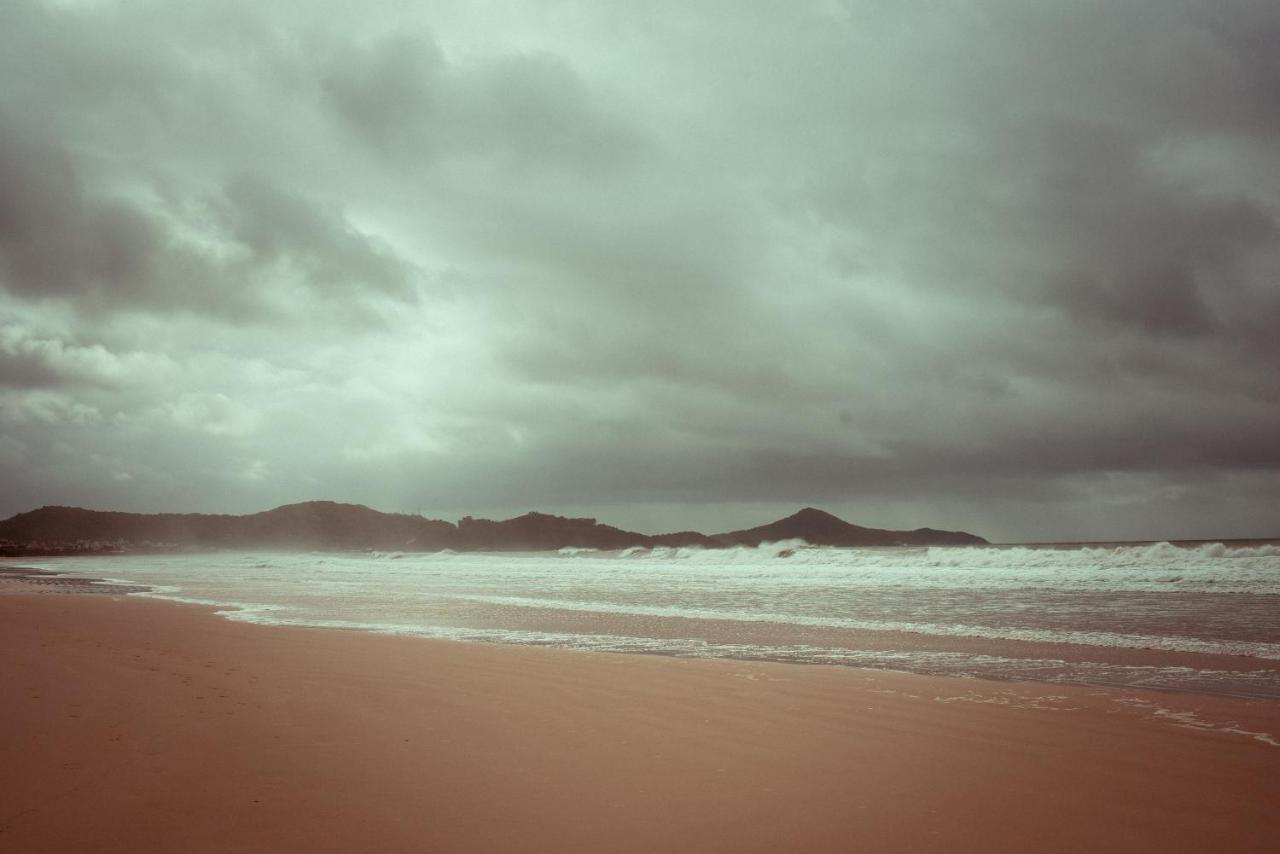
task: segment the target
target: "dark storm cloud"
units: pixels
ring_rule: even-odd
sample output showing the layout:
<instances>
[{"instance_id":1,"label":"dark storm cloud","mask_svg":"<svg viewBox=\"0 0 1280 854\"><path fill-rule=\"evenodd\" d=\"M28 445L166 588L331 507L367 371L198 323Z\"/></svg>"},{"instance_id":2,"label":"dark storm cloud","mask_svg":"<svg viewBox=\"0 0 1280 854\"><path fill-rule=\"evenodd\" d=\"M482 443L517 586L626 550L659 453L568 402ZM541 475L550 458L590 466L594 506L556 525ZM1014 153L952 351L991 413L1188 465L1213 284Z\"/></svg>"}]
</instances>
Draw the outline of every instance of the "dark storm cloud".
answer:
<instances>
[{"instance_id":1,"label":"dark storm cloud","mask_svg":"<svg viewBox=\"0 0 1280 854\"><path fill-rule=\"evenodd\" d=\"M382 153L422 157L432 155L430 132L432 124L442 125L441 117L435 114L441 80L445 72L445 58L434 41L424 36L396 35L372 45L358 47L323 76L320 87L336 115L350 132Z\"/></svg>"},{"instance_id":2,"label":"dark storm cloud","mask_svg":"<svg viewBox=\"0 0 1280 854\"><path fill-rule=\"evenodd\" d=\"M264 296L282 278L291 277L302 286L324 293L341 292L357 296L370 289L402 300L415 297L414 270L394 253L352 228L339 214L246 175L233 176L199 215L199 223L170 222L127 201L97 197L86 188L71 157L53 140L0 115L0 284L16 295L33 299L64 299L95 312L139 309L204 311L240 319L279 313ZM219 243L215 252L184 241L176 233L183 227L204 227L203 238Z\"/></svg>"},{"instance_id":3,"label":"dark storm cloud","mask_svg":"<svg viewBox=\"0 0 1280 854\"><path fill-rule=\"evenodd\" d=\"M292 267L304 284L319 290L380 291L402 299L412 298L414 269L391 251L353 228L338 212L328 211L314 201L285 192L260 179L241 174L228 182L219 212L232 243L245 251L244 263L246 278L266 278L272 268Z\"/></svg>"},{"instance_id":4,"label":"dark storm cloud","mask_svg":"<svg viewBox=\"0 0 1280 854\"><path fill-rule=\"evenodd\" d=\"M174 244L163 224L126 201L96 198L86 190L70 157L53 138L34 131L7 116L0 116L0 285L17 295L34 299L67 299L95 312L153 303L164 309L186 305L217 307L222 300L216 275L206 260Z\"/></svg>"},{"instance_id":5,"label":"dark storm cloud","mask_svg":"<svg viewBox=\"0 0 1280 854\"><path fill-rule=\"evenodd\" d=\"M241 511L318 495L446 514L611 507L619 524L737 526L794 503L824 502L869 524L970 526L992 537L1257 533L1274 526L1280 425L1280 143L1280 11L1268 2L894 3L653 3L625 11L583 2L370 4L312 2L179 4L13 0L0 10L0 469L15 486L4 511L46 501Z\"/></svg>"},{"instance_id":6,"label":"dark storm cloud","mask_svg":"<svg viewBox=\"0 0 1280 854\"><path fill-rule=\"evenodd\" d=\"M603 105L564 58L544 52L521 52L468 63L451 62L430 35L397 33L355 46L349 53L338 56L321 74L320 85L324 100L342 126L380 155L394 157L403 168L420 169L439 160L490 159L509 170L563 169L591 174L623 164L644 146L638 133Z\"/></svg>"},{"instance_id":7,"label":"dark storm cloud","mask_svg":"<svg viewBox=\"0 0 1280 854\"><path fill-rule=\"evenodd\" d=\"M39 136L7 117L0 117L0 260L4 262L5 284L19 294L60 296L83 293L101 288L116 291L136 288L148 278L148 261L155 254L160 237L152 224L126 206L94 203L86 199L72 162L53 140Z\"/></svg>"},{"instance_id":8,"label":"dark storm cloud","mask_svg":"<svg viewBox=\"0 0 1280 854\"><path fill-rule=\"evenodd\" d=\"M1215 302L1231 315L1234 302L1253 296L1239 291L1242 275L1256 258L1274 257L1277 233L1275 214L1245 192L1199 187L1180 175L1162 174L1158 160L1145 147L1160 143L1160 135L1058 120L1030 135L1022 135L1011 148L1029 159L1020 176L1013 161L1006 161L1006 172L1024 180L1028 199L1017 211L1022 230L1049 247L1046 256L1058 268L1046 271L1047 295L1031 291L1031 298L1044 298L1083 318L1132 327L1144 334L1197 335L1218 331L1227 320L1216 315Z\"/></svg>"}]
</instances>

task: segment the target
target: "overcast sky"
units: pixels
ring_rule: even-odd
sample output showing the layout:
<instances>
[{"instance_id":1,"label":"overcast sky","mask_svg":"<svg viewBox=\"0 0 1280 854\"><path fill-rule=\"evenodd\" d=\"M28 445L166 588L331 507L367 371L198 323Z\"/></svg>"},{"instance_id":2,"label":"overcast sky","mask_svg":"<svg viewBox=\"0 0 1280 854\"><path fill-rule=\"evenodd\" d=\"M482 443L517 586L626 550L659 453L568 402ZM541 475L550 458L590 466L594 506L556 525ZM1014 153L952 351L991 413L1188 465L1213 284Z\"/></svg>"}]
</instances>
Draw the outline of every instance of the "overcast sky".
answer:
<instances>
[{"instance_id":1,"label":"overcast sky","mask_svg":"<svg viewBox=\"0 0 1280 854\"><path fill-rule=\"evenodd\" d=\"M811 503L868 526L965 528L995 539L1280 536L1280 5L1271 0L1060 0L704 2L323 2L319 0L3 0L0 4L0 517L48 503L140 511L249 512L320 497L451 519L539 510L585 514L642 531L745 528Z\"/></svg>"}]
</instances>

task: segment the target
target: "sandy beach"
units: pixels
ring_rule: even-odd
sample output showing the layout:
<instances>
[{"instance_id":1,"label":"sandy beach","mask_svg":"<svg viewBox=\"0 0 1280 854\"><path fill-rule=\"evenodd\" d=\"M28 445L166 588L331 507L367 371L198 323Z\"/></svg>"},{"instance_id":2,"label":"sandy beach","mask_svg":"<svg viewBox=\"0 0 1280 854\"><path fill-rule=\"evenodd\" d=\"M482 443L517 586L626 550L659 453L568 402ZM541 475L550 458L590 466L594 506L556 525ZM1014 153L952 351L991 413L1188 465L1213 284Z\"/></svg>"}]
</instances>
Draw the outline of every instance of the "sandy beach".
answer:
<instances>
[{"instance_id":1,"label":"sandy beach","mask_svg":"<svg viewBox=\"0 0 1280 854\"><path fill-rule=\"evenodd\" d=\"M35 594L36 585L9 579L0 598L0 791L0 850L19 852L438 852L1055 851L1264 852L1280 846L1280 706L1273 702L917 676L846 668L599 654L234 623L199 607L51 586L70 595Z\"/></svg>"}]
</instances>

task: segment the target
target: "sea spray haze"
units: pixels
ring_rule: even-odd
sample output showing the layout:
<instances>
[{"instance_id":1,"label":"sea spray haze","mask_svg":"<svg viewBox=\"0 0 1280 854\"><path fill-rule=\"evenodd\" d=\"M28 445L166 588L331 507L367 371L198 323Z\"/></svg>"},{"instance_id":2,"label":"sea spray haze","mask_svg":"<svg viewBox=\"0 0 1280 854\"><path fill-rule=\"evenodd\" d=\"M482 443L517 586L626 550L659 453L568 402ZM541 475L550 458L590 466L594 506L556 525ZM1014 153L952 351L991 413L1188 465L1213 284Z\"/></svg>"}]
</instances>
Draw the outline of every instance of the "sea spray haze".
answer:
<instances>
[{"instance_id":1,"label":"sea spray haze","mask_svg":"<svg viewBox=\"0 0 1280 854\"><path fill-rule=\"evenodd\" d=\"M604 552L570 549L557 553L336 554L264 552L25 560L55 570L154 585L154 596L219 605L233 619L275 624L329 626L450 638L700 657L734 657L889 668L925 673L1185 690L1280 699L1280 545L1176 547L1168 544L1089 548L818 548L794 541L720 550L659 548Z\"/></svg>"}]
</instances>

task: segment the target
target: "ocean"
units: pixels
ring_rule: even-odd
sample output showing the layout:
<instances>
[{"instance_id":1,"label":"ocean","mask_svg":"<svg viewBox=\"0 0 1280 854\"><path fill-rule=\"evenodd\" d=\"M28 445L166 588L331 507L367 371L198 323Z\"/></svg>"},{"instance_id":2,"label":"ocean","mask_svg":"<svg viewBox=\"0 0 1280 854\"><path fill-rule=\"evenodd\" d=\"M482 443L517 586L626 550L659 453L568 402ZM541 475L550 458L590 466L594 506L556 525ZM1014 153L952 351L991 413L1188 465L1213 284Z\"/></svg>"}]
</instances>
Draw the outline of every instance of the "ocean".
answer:
<instances>
[{"instance_id":1,"label":"ocean","mask_svg":"<svg viewBox=\"0 0 1280 854\"><path fill-rule=\"evenodd\" d=\"M834 549L789 542L726 550L664 549L605 552L566 549L558 553L309 553L241 552L23 559L7 562L152 587L146 596L212 605L230 619L264 624L324 627L483 642L544 645L586 650L868 667L936 675L1179 691L1280 700L1280 545L1179 547L1168 544L1069 548L986 547Z\"/></svg>"}]
</instances>

